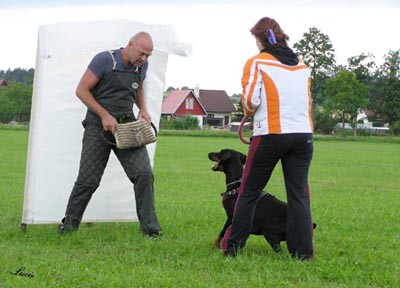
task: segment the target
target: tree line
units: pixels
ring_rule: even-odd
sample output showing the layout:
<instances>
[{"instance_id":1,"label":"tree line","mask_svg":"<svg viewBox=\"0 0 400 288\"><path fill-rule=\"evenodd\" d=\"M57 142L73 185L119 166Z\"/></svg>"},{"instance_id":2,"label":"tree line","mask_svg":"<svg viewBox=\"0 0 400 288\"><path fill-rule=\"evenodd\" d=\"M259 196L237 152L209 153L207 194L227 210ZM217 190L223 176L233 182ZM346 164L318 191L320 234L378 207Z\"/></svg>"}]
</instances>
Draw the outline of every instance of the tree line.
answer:
<instances>
[{"instance_id":1,"label":"tree line","mask_svg":"<svg viewBox=\"0 0 400 288\"><path fill-rule=\"evenodd\" d=\"M353 134L357 134L357 116L360 111L368 111L368 120L379 126L388 125L393 133L400 135L400 50L391 50L384 56L383 63L378 66L375 61L375 56L369 53L364 53L348 58L346 65L337 65L332 44L328 36L324 34L316 28L312 26L299 42L294 44L294 48L310 68L312 80L311 91L313 96L314 120L316 133L329 133L336 122L341 122L344 128L344 122L352 122Z\"/></svg>"},{"instance_id":2,"label":"tree line","mask_svg":"<svg viewBox=\"0 0 400 288\"><path fill-rule=\"evenodd\" d=\"M32 92L34 69L24 69L18 68L13 70L0 70L0 80L6 80L5 86L0 86L0 123L8 123L13 121L25 123L29 122L32 98Z\"/></svg>"}]
</instances>

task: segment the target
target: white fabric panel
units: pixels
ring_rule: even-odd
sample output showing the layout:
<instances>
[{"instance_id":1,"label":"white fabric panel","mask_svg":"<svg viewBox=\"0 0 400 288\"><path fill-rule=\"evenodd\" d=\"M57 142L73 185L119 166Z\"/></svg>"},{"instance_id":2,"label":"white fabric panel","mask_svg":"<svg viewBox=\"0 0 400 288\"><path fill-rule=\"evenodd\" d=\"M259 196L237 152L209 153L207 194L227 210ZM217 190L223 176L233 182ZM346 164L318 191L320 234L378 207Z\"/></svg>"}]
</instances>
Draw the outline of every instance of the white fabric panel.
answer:
<instances>
[{"instance_id":1,"label":"white fabric panel","mask_svg":"<svg viewBox=\"0 0 400 288\"><path fill-rule=\"evenodd\" d=\"M39 28L38 45L33 93L23 211L22 223L31 224L58 223L64 215L70 193L78 173L83 129L81 124L86 112L86 108L75 95L75 89L89 62L99 51L124 47L132 36L140 31L147 31L153 36L154 50L149 60L149 68L145 82L145 95L148 109L157 128L159 123L168 57L169 53L185 56L191 53L190 45L179 43L171 27L166 25L151 25L130 21L105 21L103 22L87 22L47 25ZM83 222L104 222L137 221L133 188L114 154L112 153L101 183L84 213ZM147 146L153 166L156 142Z\"/></svg>"}]
</instances>

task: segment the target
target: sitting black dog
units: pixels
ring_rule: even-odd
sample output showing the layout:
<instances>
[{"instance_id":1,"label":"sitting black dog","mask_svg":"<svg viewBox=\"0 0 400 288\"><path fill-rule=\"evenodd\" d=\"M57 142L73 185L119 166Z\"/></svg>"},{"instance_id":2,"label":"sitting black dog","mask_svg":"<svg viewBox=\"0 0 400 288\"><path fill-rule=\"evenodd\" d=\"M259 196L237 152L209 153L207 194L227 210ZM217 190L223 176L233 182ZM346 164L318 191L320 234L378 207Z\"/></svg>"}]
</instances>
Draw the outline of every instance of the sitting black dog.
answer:
<instances>
[{"instance_id":1,"label":"sitting black dog","mask_svg":"<svg viewBox=\"0 0 400 288\"><path fill-rule=\"evenodd\" d=\"M286 237L287 207L287 203L279 200L270 194L262 192L258 199L257 205L253 217L251 234L258 235L263 235L276 253L281 251L280 241L285 241ZM246 160L246 156L240 152L229 149L225 149L218 152L212 152L208 154L208 158L212 161L218 162L211 168L214 171L221 171L225 174L226 180L226 191L221 194L223 206L226 212L227 218L224 226L214 244L216 247L220 247L223 238L226 231L232 223L235 205L237 199L243 171L243 166Z\"/></svg>"}]
</instances>

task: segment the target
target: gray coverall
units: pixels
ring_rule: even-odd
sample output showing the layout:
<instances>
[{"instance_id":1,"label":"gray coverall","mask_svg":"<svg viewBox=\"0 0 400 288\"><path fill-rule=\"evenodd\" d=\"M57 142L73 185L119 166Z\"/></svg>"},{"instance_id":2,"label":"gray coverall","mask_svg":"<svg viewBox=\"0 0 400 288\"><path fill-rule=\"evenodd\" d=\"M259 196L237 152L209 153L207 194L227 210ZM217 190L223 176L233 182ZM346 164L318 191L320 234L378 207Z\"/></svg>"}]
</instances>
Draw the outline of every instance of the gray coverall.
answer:
<instances>
[{"instance_id":1,"label":"gray coverall","mask_svg":"<svg viewBox=\"0 0 400 288\"><path fill-rule=\"evenodd\" d=\"M82 142L82 150L80 163L79 174L71 192L66 211L63 230L68 231L77 230L85 210L93 194L99 186L103 173L108 161L111 149L115 153L129 179L134 185L134 191L136 202L136 209L142 232L149 235L158 234L161 230L155 211L154 200L153 175L146 147L131 149L119 149L106 142L101 134L103 129L101 119L94 113L88 110L83 125L85 129ZM132 108L136 99L138 86L141 82L140 71L130 72L117 70L114 56L112 56L114 64L113 70L104 76L91 91L96 100L114 117L118 120L122 118L134 119Z\"/></svg>"}]
</instances>

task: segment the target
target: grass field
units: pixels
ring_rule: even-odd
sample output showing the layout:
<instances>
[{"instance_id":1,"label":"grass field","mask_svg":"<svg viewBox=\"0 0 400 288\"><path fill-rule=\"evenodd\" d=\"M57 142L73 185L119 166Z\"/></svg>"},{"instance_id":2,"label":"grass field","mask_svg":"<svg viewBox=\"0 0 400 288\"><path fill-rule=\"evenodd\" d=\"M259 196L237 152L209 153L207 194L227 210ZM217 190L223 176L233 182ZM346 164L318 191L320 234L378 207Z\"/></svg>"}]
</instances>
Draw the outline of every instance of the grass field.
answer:
<instances>
[{"instance_id":1,"label":"grass field","mask_svg":"<svg viewBox=\"0 0 400 288\"><path fill-rule=\"evenodd\" d=\"M137 223L96 223L92 225L82 225L77 233L61 236L57 234L55 225L30 225L25 233L20 230L28 131L0 130L0 287L400 287L399 249L400 237L399 187L400 163L400 142L387 143L380 141L327 141L317 138L315 142L315 152L310 174L313 219L318 225L314 239L316 257L314 262L299 262L290 258L284 245L284 253L276 255L262 237L251 236L245 249L236 259L224 258L219 250L211 246L222 227L225 218L219 194L225 190L223 173L215 173L210 170L211 164L206 153L224 148L233 148L246 153L247 147L236 138L228 137L205 137L165 135L159 137L155 161L156 206L164 234L163 238L156 241L142 238ZM285 199L282 175L279 164L266 190L280 198ZM22 267L28 273L35 272L35 277L23 277L9 274Z\"/></svg>"}]
</instances>

